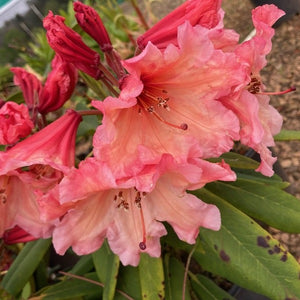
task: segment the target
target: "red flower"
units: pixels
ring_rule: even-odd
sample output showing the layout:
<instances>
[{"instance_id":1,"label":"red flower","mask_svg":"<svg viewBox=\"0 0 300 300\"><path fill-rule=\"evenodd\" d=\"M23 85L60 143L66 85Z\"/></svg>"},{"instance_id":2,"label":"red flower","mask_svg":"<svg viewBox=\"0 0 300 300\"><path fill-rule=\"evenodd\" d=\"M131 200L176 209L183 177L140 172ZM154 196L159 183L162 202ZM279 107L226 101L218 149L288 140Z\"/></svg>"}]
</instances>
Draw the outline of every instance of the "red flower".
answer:
<instances>
[{"instance_id":1,"label":"red flower","mask_svg":"<svg viewBox=\"0 0 300 300\"><path fill-rule=\"evenodd\" d=\"M42 89L42 85L40 80L33 74L28 72L24 69L19 67L15 67L10 69L14 74L14 84L20 86L20 87L23 93L23 96L30 113L38 106L40 94Z\"/></svg>"},{"instance_id":2,"label":"red flower","mask_svg":"<svg viewBox=\"0 0 300 300\"><path fill-rule=\"evenodd\" d=\"M15 226L15 227L4 232L3 239L6 244L10 244L21 243L32 241L37 239L24 230L18 226Z\"/></svg>"},{"instance_id":3,"label":"red flower","mask_svg":"<svg viewBox=\"0 0 300 300\"><path fill-rule=\"evenodd\" d=\"M77 71L74 66L74 65L64 61L60 56L56 55L52 62L52 70L49 74L43 88L41 81L33 74L28 72L24 69L19 67L11 68L11 70L14 74L14 80L15 84L20 86L26 103L30 110L35 109L42 114L57 110L71 97L77 82Z\"/></svg>"},{"instance_id":4,"label":"red flower","mask_svg":"<svg viewBox=\"0 0 300 300\"><path fill-rule=\"evenodd\" d=\"M73 3L75 14L76 19L81 28L94 39L98 43L100 47L103 52L111 51L113 48L109 36L105 27L101 19L98 14L93 8L78 1Z\"/></svg>"},{"instance_id":5,"label":"red flower","mask_svg":"<svg viewBox=\"0 0 300 300\"><path fill-rule=\"evenodd\" d=\"M39 103L38 111L43 114L59 109L71 96L73 92L77 82L77 71L73 64L66 62L58 55L56 55L52 62L52 70L49 74L46 82L42 91Z\"/></svg>"},{"instance_id":6,"label":"red flower","mask_svg":"<svg viewBox=\"0 0 300 300\"><path fill-rule=\"evenodd\" d=\"M27 107L23 104L18 104L10 101L5 103L0 109L0 144L4 145L16 143L19 139L25 137L30 134L32 129L34 126L30 119Z\"/></svg>"},{"instance_id":7,"label":"red flower","mask_svg":"<svg viewBox=\"0 0 300 300\"><path fill-rule=\"evenodd\" d=\"M96 79L100 79L102 72L99 70L100 58L99 54L88 47L82 40L80 35L73 30L67 27L64 23L65 19L61 16L55 15L50 11L43 21L44 26L47 31L47 37L49 45L66 61L75 65L75 67L91 76Z\"/></svg>"},{"instance_id":8,"label":"red flower","mask_svg":"<svg viewBox=\"0 0 300 300\"><path fill-rule=\"evenodd\" d=\"M149 41L156 45L158 48L162 49L166 48L168 44L172 43L177 46L177 31L178 27L186 21L189 21L192 26L194 26L198 24L209 29L215 27L219 22L221 16L219 12L221 5L221 0L188 0L180 6L170 13L137 39L137 43L140 50L144 49Z\"/></svg>"}]
</instances>

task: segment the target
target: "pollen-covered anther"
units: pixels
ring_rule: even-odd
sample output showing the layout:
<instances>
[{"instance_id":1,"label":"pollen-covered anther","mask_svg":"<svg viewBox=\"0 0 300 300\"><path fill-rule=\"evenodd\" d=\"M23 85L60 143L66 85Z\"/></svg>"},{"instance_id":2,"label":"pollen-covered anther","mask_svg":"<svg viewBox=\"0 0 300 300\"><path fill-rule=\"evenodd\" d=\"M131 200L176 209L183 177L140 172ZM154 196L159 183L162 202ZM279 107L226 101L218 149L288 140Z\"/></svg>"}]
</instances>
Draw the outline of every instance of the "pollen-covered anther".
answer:
<instances>
[{"instance_id":1,"label":"pollen-covered anther","mask_svg":"<svg viewBox=\"0 0 300 300\"><path fill-rule=\"evenodd\" d=\"M137 193L134 201L135 205L139 208L141 208L141 202L142 198L141 197L141 193L138 191Z\"/></svg>"},{"instance_id":2,"label":"pollen-covered anther","mask_svg":"<svg viewBox=\"0 0 300 300\"><path fill-rule=\"evenodd\" d=\"M120 192L116 195L114 195L113 201L116 202L118 202L117 206L118 210L119 208L123 208L125 211L129 210L129 204L127 200L123 197L123 191L118 191Z\"/></svg>"},{"instance_id":3,"label":"pollen-covered anther","mask_svg":"<svg viewBox=\"0 0 300 300\"><path fill-rule=\"evenodd\" d=\"M259 93L260 91L261 83L256 77L252 77L250 82L247 87L248 91L253 94Z\"/></svg>"},{"instance_id":4,"label":"pollen-covered anther","mask_svg":"<svg viewBox=\"0 0 300 300\"><path fill-rule=\"evenodd\" d=\"M5 189L0 189L0 203L5 204L7 200L7 196L6 191Z\"/></svg>"}]
</instances>

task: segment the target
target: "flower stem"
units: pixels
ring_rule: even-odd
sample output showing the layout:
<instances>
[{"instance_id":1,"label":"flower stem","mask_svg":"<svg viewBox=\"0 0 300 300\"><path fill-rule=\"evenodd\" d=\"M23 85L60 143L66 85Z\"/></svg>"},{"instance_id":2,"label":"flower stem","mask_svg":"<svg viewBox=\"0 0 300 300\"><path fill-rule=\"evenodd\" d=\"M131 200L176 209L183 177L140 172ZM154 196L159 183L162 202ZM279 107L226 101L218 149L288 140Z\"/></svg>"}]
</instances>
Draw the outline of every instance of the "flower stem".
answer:
<instances>
[{"instance_id":1,"label":"flower stem","mask_svg":"<svg viewBox=\"0 0 300 300\"><path fill-rule=\"evenodd\" d=\"M102 113L100 111L96 110L80 110L82 111L77 111L77 114L78 112L81 116L96 115L102 115Z\"/></svg>"},{"instance_id":2,"label":"flower stem","mask_svg":"<svg viewBox=\"0 0 300 300\"><path fill-rule=\"evenodd\" d=\"M149 27L144 17L144 16L141 11L137 4L136 0L130 0L131 4L135 10L144 28L147 30L149 29Z\"/></svg>"}]
</instances>

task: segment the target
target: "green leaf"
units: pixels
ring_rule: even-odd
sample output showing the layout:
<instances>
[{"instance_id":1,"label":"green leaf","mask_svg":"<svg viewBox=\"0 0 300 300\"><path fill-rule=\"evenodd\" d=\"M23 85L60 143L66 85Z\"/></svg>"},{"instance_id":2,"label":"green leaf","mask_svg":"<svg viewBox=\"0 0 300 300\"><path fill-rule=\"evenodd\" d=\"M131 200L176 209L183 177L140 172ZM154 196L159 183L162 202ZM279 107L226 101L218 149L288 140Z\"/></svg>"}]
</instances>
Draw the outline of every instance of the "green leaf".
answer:
<instances>
[{"instance_id":1,"label":"green leaf","mask_svg":"<svg viewBox=\"0 0 300 300\"><path fill-rule=\"evenodd\" d=\"M139 273L138 268L129 266L124 267L120 266L119 274L118 279L117 286L117 290L125 293L129 296L133 298L134 300L138 300L142 299L141 296L141 289L139 277ZM121 300L128 299L123 296L118 292L115 295L115 299L113 300Z\"/></svg>"},{"instance_id":2,"label":"green leaf","mask_svg":"<svg viewBox=\"0 0 300 300\"><path fill-rule=\"evenodd\" d=\"M300 200L288 193L276 187L267 184L255 182L245 179L239 179L235 182L226 183L222 182L216 182L208 184L206 188L215 194L221 197L234 206L252 217L262 221L271 226L286 232L295 233L300 233Z\"/></svg>"},{"instance_id":3,"label":"green leaf","mask_svg":"<svg viewBox=\"0 0 300 300\"><path fill-rule=\"evenodd\" d=\"M116 287L119 268L119 260L118 256L113 254L108 245L106 241L101 248L92 254L95 268L99 279L104 285L103 295L103 299L109 299L113 300L114 298Z\"/></svg>"},{"instance_id":4,"label":"green leaf","mask_svg":"<svg viewBox=\"0 0 300 300\"><path fill-rule=\"evenodd\" d=\"M234 300L234 298L229 294L221 288L214 282L205 276L201 275L197 275L197 276L191 273L188 274L191 278L191 282L193 289L196 293L199 298L199 299L212 300L226 299L227 300Z\"/></svg>"},{"instance_id":5,"label":"green leaf","mask_svg":"<svg viewBox=\"0 0 300 300\"><path fill-rule=\"evenodd\" d=\"M49 248L51 241L50 239L45 240L41 239L39 240L27 243L17 257L11 266L8 272L3 279L1 286L7 291L11 294L15 296L21 291L26 284L33 273L38 266L43 257Z\"/></svg>"},{"instance_id":6,"label":"green leaf","mask_svg":"<svg viewBox=\"0 0 300 300\"><path fill-rule=\"evenodd\" d=\"M205 269L215 274L217 274L245 288L264 295L273 299L300 298L300 286L299 281L300 267L295 258L283 248L278 241L272 238L268 232L263 229L249 217L222 199L204 188L197 191L197 195L206 202L217 205L221 213L222 225L221 230L216 232L205 229L201 229L200 234L200 238L202 245L202 250L196 249L193 256L200 265Z\"/></svg>"},{"instance_id":7,"label":"green leaf","mask_svg":"<svg viewBox=\"0 0 300 300\"><path fill-rule=\"evenodd\" d=\"M233 168L250 169L256 169L259 165L260 164L256 161L250 158L240 154L233 152L226 152L228 153L224 153L221 157L217 158L213 158L209 159L209 161L214 162L220 162L223 160Z\"/></svg>"},{"instance_id":8,"label":"green leaf","mask_svg":"<svg viewBox=\"0 0 300 300\"><path fill-rule=\"evenodd\" d=\"M253 170L237 169L235 171L237 175L238 180L242 179L255 183L262 183L276 187L280 189L284 189L288 187L290 185L288 182L284 182L281 177L276 174L275 174L271 177L267 177Z\"/></svg>"},{"instance_id":9,"label":"green leaf","mask_svg":"<svg viewBox=\"0 0 300 300\"><path fill-rule=\"evenodd\" d=\"M163 299L165 295L164 288L164 276L162 260L161 258L155 258L151 257L147 254L142 253L141 256L140 262L138 267L139 271L139 276L141 284L142 299L152 300Z\"/></svg>"},{"instance_id":10,"label":"green leaf","mask_svg":"<svg viewBox=\"0 0 300 300\"><path fill-rule=\"evenodd\" d=\"M277 141L283 141L296 140L300 140L300 131L292 130L280 130L282 131L278 134L274 136L274 140Z\"/></svg>"},{"instance_id":11,"label":"green leaf","mask_svg":"<svg viewBox=\"0 0 300 300\"><path fill-rule=\"evenodd\" d=\"M41 296L43 300L66 300L83 299L80 297L92 297L95 299L101 299L102 291L102 287L90 282L75 278L66 278L65 280L59 283L53 285L48 288L43 290L40 296ZM93 273L87 274L83 277L97 282L97 275L94 271Z\"/></svg>"},{"instance_id":12,"label":"green leaf","mask_svg":"<svg viewBox=\"0 0 300 300\"><path fill-rule=\"evenodd\" d=\"M164 258L165 283L166 288L165 289L165 293L166 299L171 300L182 300L184 277L185 269L183 264L173 257L168 254ZM188 289L189 281L186 284L185 294L185 298L183 299L187 300L191 299Z\"/></svg>"},{"instance_id":13,"label":"green leaf","mask_svg":"<svg viewBox=\"0 0 300 300\"><path fill-rule=\"evenodd\" d=\"M85 255L80 258L79 260L73 267L69 272L70 273L78 275L82 275L89 272L93 269L94 265L93 264L93 259L92 254L88 254L90 255Z\"/></svg>"}]
</instances>

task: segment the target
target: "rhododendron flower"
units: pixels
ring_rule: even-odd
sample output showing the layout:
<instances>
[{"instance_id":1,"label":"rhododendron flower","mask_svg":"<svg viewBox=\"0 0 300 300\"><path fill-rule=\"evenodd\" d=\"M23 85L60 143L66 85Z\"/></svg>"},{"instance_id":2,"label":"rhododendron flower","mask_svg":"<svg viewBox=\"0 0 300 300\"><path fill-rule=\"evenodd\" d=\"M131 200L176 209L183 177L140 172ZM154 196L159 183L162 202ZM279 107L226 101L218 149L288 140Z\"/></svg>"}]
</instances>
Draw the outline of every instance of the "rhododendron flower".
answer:
<instances>
[{"instance_id":1,"label":"rhododendron flower","mask_svg":"<svg viewBox=\"0 0 300 300\"><path fill-rule=\"evenodd\" d=\"M81 162L78 169L73 169L62 181L59 186L59 198L58 202L62 205L70 205L68 212L62 217L60 223L56 225L53 234L53 242L57 253L62 254L71 246L76 253L80 255L91 253L99 249L106 237L113 252L119 255L123 264L137 265L139 261L140 252L145 252L154 257L160 256L160 245L159 238L167 233L161 222L166 221L173 227L179 238L189 243L194 243L200 227L205 227L217 231L220 227L220 215L218 209L213 205L206 204L196 197L185 192L187 186L195 184L199 187L210 181L223 178L232 180L235 176L232 171L221 164L215 164L199 160L197 164L189 164L177 165L170 156L164 156L158 166L148 167L135 177L131 178L118 178L114 170L109 169L106 164L91 158ZM155 178L153 185L148 178L149 177ZM43 208L47 210L47 201L45 201ZM50 219L54 216L50 212ZM52 208L54 207L52 198Z\"/></svg>"},{"instance_id":2,"label":"rhododendron flower","mask_svg":"<svg viewBox=\"0 0 300 300\"><path fill-rule=\"evenodd\" d=\"M48 237L50 236L53 225L40 220L39 212L37 202L37 197L42 193L46 193L53 188L59 183L63 176L74 164L76 131L82 117L74 111L69 110L66 114L35 134L20 142L5 152L0 152L0 237L4 231L17 225L35 237Z\"/></svg>"},{"instance_id":3,"label":"rhododendron flower","mask_svg":"<svg viewBox=\"0 0 300 300\"><path fill-rule=\"evenodd\" d=\"M4 232L3 239L3 241L7 244L23 243L35 240L37 239L31 235L24 230L18 226L15 226L15 227Z\"/></svg>"},{"instance_id":4,"label":"rhododendron flower","mask_svg":"<svg viewBox=\"0 0 300 300\"><path fill-rule=\"evenodd\" d=\"M269 96L264 93L264 85L262 84L259 72L266 64L265 56L270 52L272 46L271 39L274 34L274 30L271 26L275 23L278 18L282 16L284 12L273 5L264 5L253 10L252 15L253 22L256 30L256 35L250 40L244 42L236 48L235 52L239 58L241 63L241 67L245 69L247 76L242 88L230 96L226 96L222 101L226 107L230 108L239 118L241 125L241 129L240 134L242 143L251 147L260 154L261 162L258 171L267 176L273 175L272 165L277 160L272 155L270 150L266 147L274 146L273 136L280 131L282 123L282 118L278 112L269 104Z\"/></svg>"},{"instance_id":5,"label":"rhododendron flower","mask_svg":"<svg viewBox=\"0 0 300 300\"><path fill-rule=\"evenodd\" d=\"M47 36L48 42L51 47L57 53L66 61L75 65L75 67L91 76L96 79L98 79L101 77L102 73L99 68L100 62L100 57L98 53L91 49L83 42L81 37L78 33L73 30L69 28L64 24L65 18L59 15L55 15L50 11L48 15L44 18L43 23L44 27L47 31Z\"/></svg>"},{"instance_id":6,"label":"rhododendron flower","mask_svg":"<svg viewBox=\"0 0 300 300\"><path fill-rule=\"evenodd\" d=\"M14 81L16 85L19 85L22 90L26 104L31 109L35 108L39 113L44 114L59 109L71 96L77 82L77 71L73 65L62 60L57 54L52 61L52 70L48 75L44 87L40 80L33 74L28 72L22 68L19 67L11 68L11 70L14 74Z\"/></svg>"},{"instance_id":7,"label":"rhododendron flower","mask_svg":"<svg viewBox=\"0 0 300 300\"><path fill-rule=\"evenodd\" d=\"M16 143L16 142L30 134L34 126L31 120L29 115L28 108L23 104L18 104L14 102L9 101L4 103L4 104L0 109L0 144L4 145Z\"/></svg>"},{"instance_id":8,"label":"rhododendron flower","mask_svg":"<svg viewBox=\"0 0 300 300\"><path fill-rule=\"evenodd\" d=\"M123 81L119 98L108 97L103 101L93 101L92 105L103 113L103 123L97 129L94 139L94 155L98 159L107 163L113 168L117 169L121 176L132 176L146 165L158 163L165 152L174 156L178 162L186 162L189 157L199 157L203 158L216 157L230 150L233 145L233 140L238 139L239 124L236 116L219 102L218 98L230 94L233 87L244 80L243 72L236 61L234 54L222 52L214 49L212 42L208 39L208 30L199 26L194 28L187 22L179 27L178 38L179 49L171 44L163 53L150 42L141 54L123 62L129 74Z\"/></svg>"},{"instance_id":9,"label":"rhododendron flower","mask_svg":"<svg viewBox=\"0 0 300 300\"><path fill-rule=\"evenodd\" d=\"M192 26L194 26L198 24L204 27L209 28L215 27L218 23L220 19L219 11L221 6L221 0L186 0L182 5L178 7L157 23L137 39L137 43L140 50L144 49L150 40L154 44L160 49L164 49L171 43L177 46L177 28L181 25L186 21L189 21Z\"/></svg>"}]
</instances>

